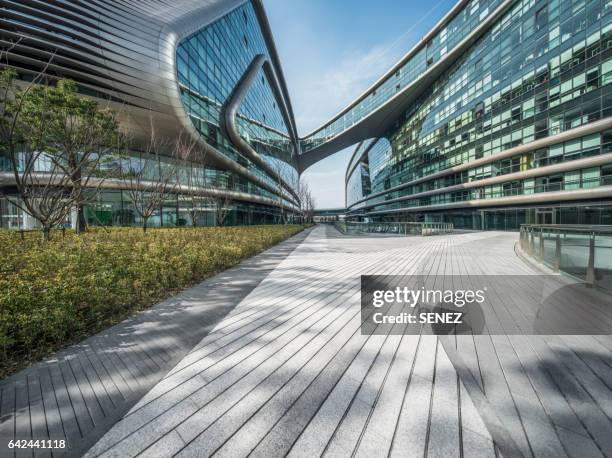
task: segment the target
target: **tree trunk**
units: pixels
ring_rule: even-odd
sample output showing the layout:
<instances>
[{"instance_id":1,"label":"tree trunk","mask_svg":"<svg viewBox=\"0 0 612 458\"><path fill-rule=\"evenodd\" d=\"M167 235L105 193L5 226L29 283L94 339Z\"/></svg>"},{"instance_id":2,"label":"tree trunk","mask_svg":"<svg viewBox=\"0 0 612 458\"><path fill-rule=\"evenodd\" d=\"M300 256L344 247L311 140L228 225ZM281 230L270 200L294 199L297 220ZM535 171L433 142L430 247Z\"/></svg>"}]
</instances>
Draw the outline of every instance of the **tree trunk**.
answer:
<instances>
[{"instance_id":1,"label":"tree trunk","mask_svg":"<svg viewBox=\"0 0 612 458\"><path fill-rule=\"evenodd\" d=\"M217 226L222 226L222 216L221 211L217 204L217 207L215 211L215 221Z\"/></svg>"},{"instance_id":2,"label":"tree trunk","mask_svg":"<svg viewBox=\"0 0 612 458\"><path fill-rule=\"evenodd\" d=\"M142 229L143 227L143 232L146 233L147 231L148 218L143 218L143 224Z\"/></svg>"},{"instance_id":3,"label":"tree trunk","mask_svg":"<svg viewBox=\"0 0 612 458\"><path fill-rule=\"evenodd\" d=\"M43 240L46 241L50 241L51 239L51 229L50 227L45 225L44 227L43 225Z\"/></svg>"},{"instance_id":4,"label":"tree trunk","mask_svg":"<svg viewBox=\"0 0 612 458\"><path fill-rule=\"evenodd\" d=\"M76 233L79 234L83 233L87 231L87 223L84 212L84 206L78 203L77 210L77 211Z\"/></svg>"},{"instance_id":5,"label":"tree trunk","mask_svg":"<svg viewBox=\"0 0 612 458\"><path fill-rule=\"evenodd\" d=\"M74 194L77 198L76 204L77 206L76 234L80 234L86 231L86 223L82 201L82 170L74 154L68 154L68 163L72 173L70 178Z\"/></svg>"}]
</instances>

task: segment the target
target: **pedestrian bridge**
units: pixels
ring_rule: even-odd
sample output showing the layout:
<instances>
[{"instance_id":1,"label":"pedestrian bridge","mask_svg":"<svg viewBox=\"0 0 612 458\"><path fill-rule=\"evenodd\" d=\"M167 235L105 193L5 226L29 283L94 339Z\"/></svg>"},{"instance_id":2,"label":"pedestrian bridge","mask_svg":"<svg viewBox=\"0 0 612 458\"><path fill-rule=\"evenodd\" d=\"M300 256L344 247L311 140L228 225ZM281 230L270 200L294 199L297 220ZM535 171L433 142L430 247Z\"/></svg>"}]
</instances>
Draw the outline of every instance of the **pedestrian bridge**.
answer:
<instances>
[{"instance_id":1,"label":"pedestrian bridge","mask_svg":"<svg viewBox=\"0 0 612 458\"><path fill-rule=\"evenodd\" d=\"M479 38L483 36L512 4L514 0L493 0L485 11L465 19L457 14L464 8L466 2L459 1L435 27L425 36L396 64L369 88L346 107L328 121L299 140L300 147L299 168L301 172L317 162L337 152L367 139L385 136L389 129L415 101L465 53ZM447 33L450 27L453 33Z\"/></svg>"}]
</instances>

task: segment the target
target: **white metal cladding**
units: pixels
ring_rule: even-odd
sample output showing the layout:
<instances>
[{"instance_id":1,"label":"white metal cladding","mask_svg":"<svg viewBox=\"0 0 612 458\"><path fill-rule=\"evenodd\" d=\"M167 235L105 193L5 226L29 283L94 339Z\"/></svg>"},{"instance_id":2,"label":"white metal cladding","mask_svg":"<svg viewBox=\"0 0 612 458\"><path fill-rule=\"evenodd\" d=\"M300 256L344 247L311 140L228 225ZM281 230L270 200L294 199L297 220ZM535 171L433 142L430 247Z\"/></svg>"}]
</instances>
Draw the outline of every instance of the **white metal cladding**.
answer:
<instances>
[{"instance_id":1,"label":"white metal cladding","mask_svg":"<svg viewBox=\"0 0 612 458\"><path fill-rule=\"evenodd\" d=\"M183 131L188 132L201 142L208 152L207 159L213 166L230 170L275 193L277 189L205 143L193 126L182 104L176 70L176 49L181 40L220 18L249 0L0 0L0 38L2 47L9 50L1 65L8 64L18 70L22 78L35 75L48 65L46 74L71 79L78 83L83 93L108 101L120 110L122 123L137 139L146 139L149 133L152 119L158 134L171 138ZM296 131L286 86L262 4L259 0L252 0L272 58L272 63L290 114L291 132Z\"/></svg>"}]
</instances>

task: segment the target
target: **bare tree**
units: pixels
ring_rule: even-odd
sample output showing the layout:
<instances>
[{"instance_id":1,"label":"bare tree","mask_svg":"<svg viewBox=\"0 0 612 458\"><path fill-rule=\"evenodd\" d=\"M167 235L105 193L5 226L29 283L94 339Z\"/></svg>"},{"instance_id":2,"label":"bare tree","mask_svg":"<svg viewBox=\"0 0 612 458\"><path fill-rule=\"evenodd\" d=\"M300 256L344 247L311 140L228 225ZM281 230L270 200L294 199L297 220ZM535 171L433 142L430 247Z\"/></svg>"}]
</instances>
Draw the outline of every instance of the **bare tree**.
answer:
<instances>
[{"instance_id":1,"label":"bare tree","mask_svg":"<svg viewBox=\"0 0 612 458\"><path fill-rule=\"evenodd\" d=\"M303 216L305 222L313 222L314 218L314 211L316 204L316 202L308 185L306 181L301 177L298 184L298 196L300 201L301 209Z\"/></svg>"},{"instance_id":2,"label":"bare tree","mask_svg":"<svg viewBox=\"0 0 612 458\"><path fill-rule=\"evenodd\" d=\"M309 188L308 190L307 188L305 202L303 206L305 218L307 222L312 223L314 222L314 213L316 202Z\"/></svg>"},{"instance_id":3,"label":"bare tree","mask_svg":"<svg viewBox=\"0 0 612 458\"><path fill-rule=\"evenodd\" d=\"M149 221L155 212L161 208L165 199L176 190L178 183L177 169L171 164L165 163L162 159L165 153L170 160L177 160L177 153L180 145L178 141L173 145L158 136L152 118L149 135L143 153L138 157L129 157L129 169L125 175L128 191L134 210L141 217L143 232L147 231Z\"/></svg>"},{"instance_id":4,"label":"bare tree","mask_svg":"<svg viewBox=\"0 0 612 458\"><path fill-rule=\"evenodd\" d=\"M278 206L280 213L280 224L286 224L287 218L284 202L285 189L283 183L285 180L285 171L282 166L280 158L273 161L272 166L274 173L274 177L276 185Z\"/></svg>"},{"instance_id":5,"label":"bare tree","mask_svg":"<svg viewBox=\"0 0 612 458\"><path fill-rule=\"evenodd\" d=\"M218 226L224 226L226 222L227 217L231 209L232 199L225 193L221 192L216 194L215 196L210 199L213 205L215 216L215 224Z\"/></svg>"},{"instance_id":6,"label":"bare tree","mask_svg":"<svg viewBox=\"0 0 612 458\"><path fill-rule=\"evenodd\" d=\"M300 177L297 186L296 191L298 195L298 199L300 204L300 208L301 216L303 221L305 220L304 213L304 207L305 197L306 197L305 193L307 186L305 182L302 177Z\"/></svg>"},{"instance_id":7,"label":"bare tree","mask_svg":"<svg viewBox=\"0 0 612 458\"><path fill-rule=\"evenodd\" d=\"M70 177L41 151L21 151L22 155L9 154L14 174L15 184L20 198L14 198L10 196L4 196L18 208L38 220L42 227L43 237L46 241L51 240L51 228L61 224L66 220L72 209L76 200L74 193L74 188L70 187ZM45 172L39 172L37 168L42 166Z\"/></svg>"},{"instance_id":8,"label":"bare tree","mask_svg":"<svg viewBox=\"0 0 612 458\"><path fill-rule=\"evenodd\" d=\"M198 147L197 141L187 135L181 134L178 141L177 152L182 161L184 173L185 186L182 188L181 193L189 198L189 202L191 206L189 213L193 228L198 226L198 219L206 205L211 202L210 198L205 196L204 193L208 186L208 181L205 168L206 156L206 151L202 148Z\"/></svg>"}]
</instances>

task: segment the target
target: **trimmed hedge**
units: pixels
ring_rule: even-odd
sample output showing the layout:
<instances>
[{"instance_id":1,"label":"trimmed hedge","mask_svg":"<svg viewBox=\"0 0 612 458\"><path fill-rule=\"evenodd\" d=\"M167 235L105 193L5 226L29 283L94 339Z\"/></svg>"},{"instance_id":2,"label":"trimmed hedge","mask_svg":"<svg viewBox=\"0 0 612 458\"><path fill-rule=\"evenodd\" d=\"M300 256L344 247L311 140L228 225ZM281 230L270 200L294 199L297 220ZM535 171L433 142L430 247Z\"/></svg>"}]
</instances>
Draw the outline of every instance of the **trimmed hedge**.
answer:
<instances>
[{"instance_id":1,"label":"trimmed hedge","mask_svg":"<svg viewBox=\"0 0 612 458\"><path fill-rule=\"evenodd\" d=\"M4 376L54 351L102 330L122 320L134 312L145 308L177 292L238 263L302 230L303 226L289 226L267 226L158 229L144 233L140 228L94 229L80 236L67 232L64 238L58 231L51 242L42 242L40 235L28 234L23 241L19 233L0 230L0 376Z\"/></svg>"}]
</instances>

